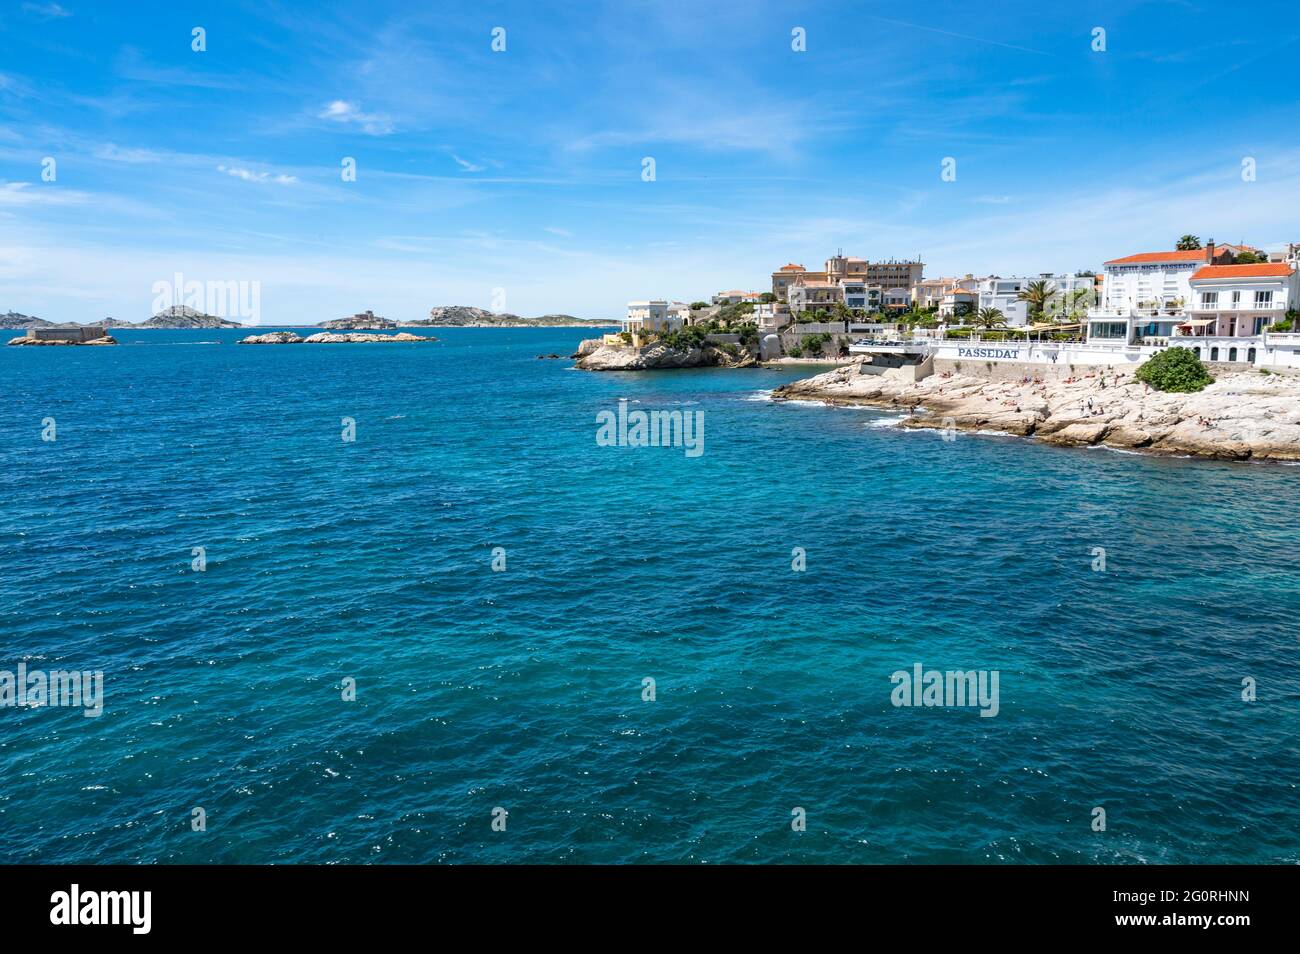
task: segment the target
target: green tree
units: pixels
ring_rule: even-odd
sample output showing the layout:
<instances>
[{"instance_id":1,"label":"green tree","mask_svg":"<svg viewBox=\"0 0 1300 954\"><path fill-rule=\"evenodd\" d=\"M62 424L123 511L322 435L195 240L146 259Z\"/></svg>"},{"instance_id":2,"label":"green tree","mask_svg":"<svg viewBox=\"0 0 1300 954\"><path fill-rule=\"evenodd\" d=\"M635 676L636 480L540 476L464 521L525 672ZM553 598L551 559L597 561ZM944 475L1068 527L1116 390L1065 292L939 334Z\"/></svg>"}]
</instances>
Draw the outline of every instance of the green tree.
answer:
<instances>
[{"instance_id":1,"label":"green tree","mask_svg":"<svg viewBox=\"0 0 1300 954\"><path fill-rule=\"evenodd\" d=\"M979 310L972 319L971 323L975 327L987 330L992 330L999 327L1005 327L1007 323L1003 312L995 308L985 308Z\"/></svg>"},{"instance_id":2,"label":"green tree","mask_svg":"<svg viewBox=\"0 0 1300 954\"><path fill-rule=\"evenodd\" d=\"M1033 321L1041 319L1046 304L1055 292L1055 285L1047 280L1040 279L1029 282L1027 286L1017 294L1017 299L1026 302L1028 306L1029 318Z\"/></svg>"},{"instance_id":3,"label":"green tree","mask_svg":"<svg viewBox=\"0 0 1300 954\"><path fill-rule=\"evenodd\" d=\"M1267 257L1252 251L1243 251L1238 253L1234 257L1234 264L1246 264L1267 263Z\"/></svg>"},{"instance_id":4,"label":"green tree","mask_svg":"<svg viewBox=\"0 0 1300 954\"><path fill-rule=\"evenodd\" d=\"M1198 357L1189 349L1181 347L1171 347L1157 354L1140 366L1135 375L1136 379L1159 391L1165 392L1188 393L1200 391L1214 380Z\"/></svg>"},{"instance_id":5,"label":"green tree","mask_svg":"<svg viewBox=\"0 0 1300 954\"><path fill-rule=\"evenodd\" d=\"M1185 234L1177 240L1176 249L1181 251L1196 250L1203 248L1202 243L1198 236L1190 234Z\"/></svg>"}]
</instances>

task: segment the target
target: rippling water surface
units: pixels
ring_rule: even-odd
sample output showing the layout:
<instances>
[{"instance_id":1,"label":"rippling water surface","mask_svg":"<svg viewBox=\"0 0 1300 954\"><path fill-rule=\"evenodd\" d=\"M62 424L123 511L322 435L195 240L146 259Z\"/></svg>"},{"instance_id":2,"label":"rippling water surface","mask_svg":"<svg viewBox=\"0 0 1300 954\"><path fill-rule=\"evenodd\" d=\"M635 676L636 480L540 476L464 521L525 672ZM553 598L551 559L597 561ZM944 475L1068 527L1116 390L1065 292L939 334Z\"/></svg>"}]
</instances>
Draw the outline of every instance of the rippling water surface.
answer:
<instances>
[{"instance_id":1,"label":"rippling water surface","mask_svg":"<svg viewBox=\"0 0 1300 954\"><path fill-rule=\"evenodd\" d=\"M0 669L103 669L106 711L96 720L70 709L0 710L0 855L8 861L181 862L1300 862L1297 470L1051 448L1006 438L897 431L884 412L770 403L767 390L808 370L585 374L537 354L573 351L580 330L441 330L438 344L234 347L239 332L122 332L120 348L0 349ZM705 451L597 447L595 415L623 397L634 407L705 412ZM919 662L928 668L999 670L1000 712L892 707L890 674ZM807 809L808 831L791 832L792 807ZM194 806L207 810L207 833L189 830ZM207 572L191 571L191 548L206 547ZM510 811L504 834L489 828L495 806ZM56 418L58 441L40 440L42 418ZM806 549L807 571L791 572L791 548ZM341 441L341 417L356 419L356 442ZM1093 807L1107 809L1107 831L1090 830ZM491 572L492 548L506 548L506 572ZM1092 572L1093 547L1106 548L1107 572ZM344 678L357 679L357 702L340 700ZM1259 701L1242 702L1243 678L1257 681ZM642 678L657 680L657 701L642 702Z\"/></svg>"}]
</instances>

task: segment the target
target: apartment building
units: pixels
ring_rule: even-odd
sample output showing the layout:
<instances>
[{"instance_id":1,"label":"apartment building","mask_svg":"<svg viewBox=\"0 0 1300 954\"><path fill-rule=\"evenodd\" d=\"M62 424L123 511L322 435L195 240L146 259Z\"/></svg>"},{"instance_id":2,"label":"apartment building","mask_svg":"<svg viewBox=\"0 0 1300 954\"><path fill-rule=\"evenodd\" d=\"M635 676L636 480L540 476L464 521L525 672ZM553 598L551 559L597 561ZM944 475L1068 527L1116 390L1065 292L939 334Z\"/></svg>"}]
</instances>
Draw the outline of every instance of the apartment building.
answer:
<instances>
[{"instance_id":1,"label":"apartment building","mask_svg":"<svg viewBox=\"0 0 1300 954\"><path fill-rule=\"evenodd\" d=\"M838 254L826 260L824 269L820 271L809 271L802 264L789 263L772 274L772 292L782 301L788 301L790 289L798 284L818 284L825 283L841 285L847 282L863 286L877 286L883 291L894 288L903 288L909 291L922 280L924 265L921 261L899 260L872 262L865 259Z\"/></svg>"},{"instance_id":2,"label":"apartment building","mask_svg":"<svg viewBox=\"0 0 1300 954\"><path fill-rule=\"evenodd\" d=\"M979 280L969 273L962 278L950 277L943 277L931 279L923 279L916 283L911 290L911 304L918 309L934 309L940 306L945 294L954 289L973 291L978 287Z\"/></svg>"}]
</instances>

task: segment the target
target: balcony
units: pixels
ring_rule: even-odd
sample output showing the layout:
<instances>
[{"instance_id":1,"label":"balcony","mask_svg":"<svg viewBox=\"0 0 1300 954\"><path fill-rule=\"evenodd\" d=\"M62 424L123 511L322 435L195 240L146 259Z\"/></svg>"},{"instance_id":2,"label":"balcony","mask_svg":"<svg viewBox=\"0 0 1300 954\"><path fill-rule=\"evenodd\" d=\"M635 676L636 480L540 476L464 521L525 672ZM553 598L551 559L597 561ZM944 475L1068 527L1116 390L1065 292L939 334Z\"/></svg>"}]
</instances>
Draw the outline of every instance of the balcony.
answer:
<instances>
[{"instance_id":1,"label":"balcony","mask_svg":"<svg viewBox=\"0 0 1300 954\"><path fill-rule=\"evenodd\" d=\"M1188 313L1206 314L1252 312L1270 315L1285 312L1285 306L1280 303L1273 303L1260 305L1242 302L1238 303L1211 304L1199 303L1187 307Z\"/></svg>"}]
</instances>

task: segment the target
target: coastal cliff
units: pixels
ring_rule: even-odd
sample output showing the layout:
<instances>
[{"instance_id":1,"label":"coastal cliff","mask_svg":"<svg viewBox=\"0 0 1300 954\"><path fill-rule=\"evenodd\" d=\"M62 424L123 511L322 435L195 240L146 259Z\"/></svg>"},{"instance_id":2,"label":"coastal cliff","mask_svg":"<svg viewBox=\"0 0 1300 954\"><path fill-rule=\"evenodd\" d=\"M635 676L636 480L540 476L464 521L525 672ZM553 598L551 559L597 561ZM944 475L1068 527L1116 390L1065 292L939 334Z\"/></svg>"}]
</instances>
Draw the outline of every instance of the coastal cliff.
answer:
<instances>
[{"instance_id":1,"label":"coastal cliff","mask_svg":"<svg viewBox=\"0 0 1300 954\"><path fill-rule=\"evenodd\" d=\"M713 344L709 342L683 349L674 349L657 341L639 348L628 345L611 346L603 344L600 339L590 339L582 342L575 356L575 368L593 371L626 370L648 370L717 367L737 368L758 366L754 355L742 347Z\"/></svg>"},{"instance_id":2,"label":"coastal cliff","mask_svg":"<svg viewBox=\"0 0 1300 954\"><path fill-rule=\"evenodd\" d=\"M1106 368L1059 381L999 381L955 373L933 375L915 383L898 376L865 373L859 361L816 376L784 385L773 392L776 399L811 399L837 404L908 408L916 413L899 424L904 427L1004 432L1063 446L1103 446L1168 455L1187 455L1234 460L1300 460L1300 377L1261 373L1257 370L1225 372L1199 393L1168 393L1151 390L1128 373Z\"/></svg>"}]
</instances>

